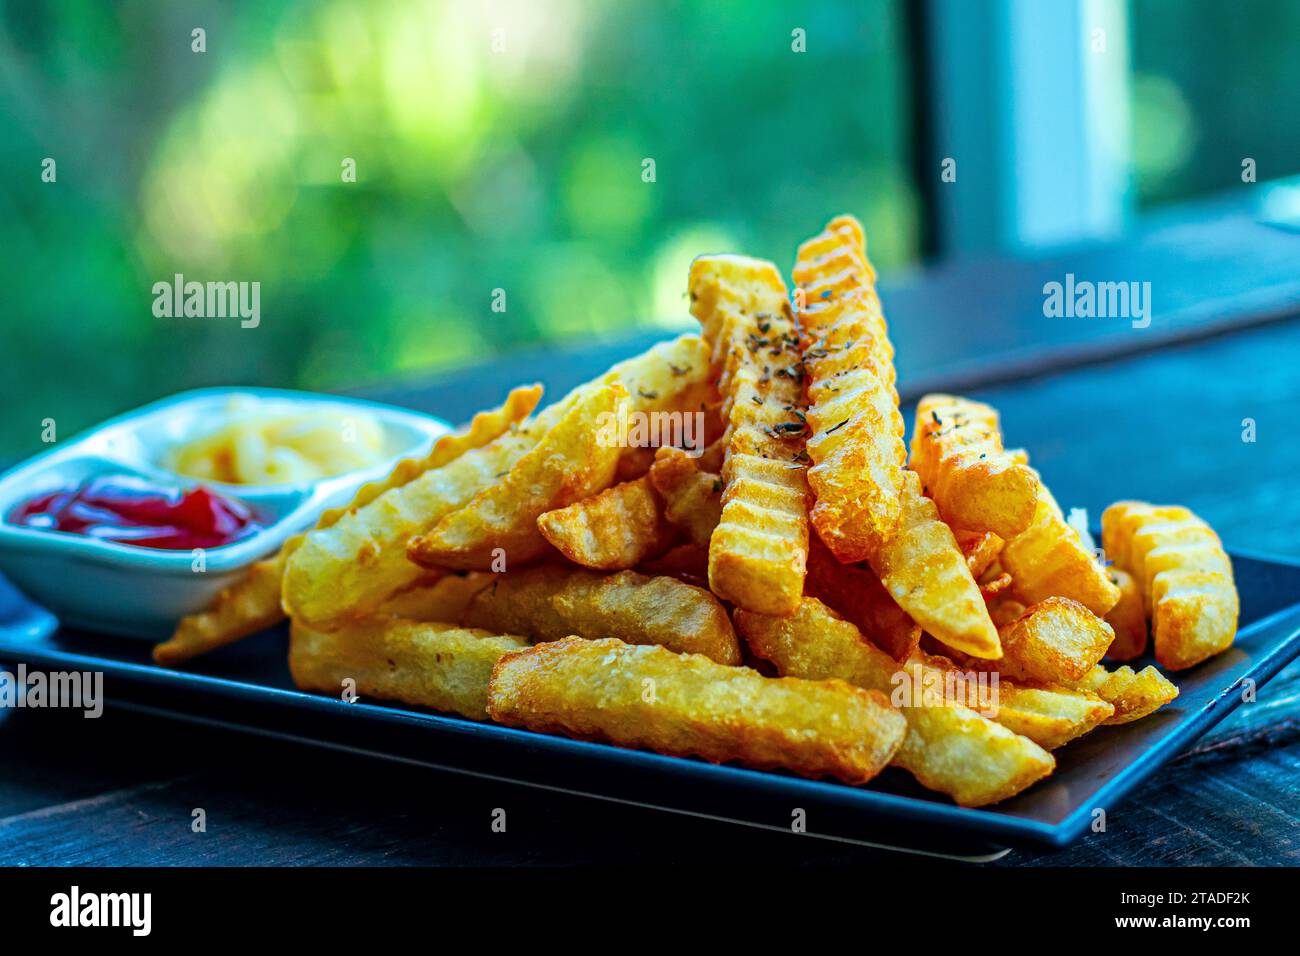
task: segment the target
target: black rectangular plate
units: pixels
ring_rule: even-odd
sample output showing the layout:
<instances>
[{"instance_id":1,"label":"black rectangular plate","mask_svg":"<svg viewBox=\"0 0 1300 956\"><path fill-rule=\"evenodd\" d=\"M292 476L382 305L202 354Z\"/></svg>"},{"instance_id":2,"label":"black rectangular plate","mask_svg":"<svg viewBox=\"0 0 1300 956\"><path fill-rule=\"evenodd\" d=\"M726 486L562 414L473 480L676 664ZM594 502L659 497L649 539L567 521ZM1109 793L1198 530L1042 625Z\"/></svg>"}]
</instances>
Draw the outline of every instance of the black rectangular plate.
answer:
<instances>
[{"instance_id":1,"label":"black rectangular plate","mask_svg":"<svg viewBox=\"0 0 1300 956\"><path fill-rule=\"evenodd\" d=\"M46 626L49 618L0 580L0 661L52 670L103 671L110 702L171 717L591 797L787 830L796 808L806 813L808 833L945 854L980 855L1010 844L1062 848L1088 830L1097 808L1109 813L1145 779L1242 704L1245 689L1261 686L1300 653L1300 564L1236 554L1233 561L1242 601L1241 629L1231 650L1193 669L1173 676L1181 691L1174 703L1144 720L1117 727L1103 727L1057 751L1057 772L1021 795L990 808L966 809L919 787L905 773L891 769L863 788L578 741L367 701L349 702L301 693L292 686L286 663L286 636L282 628L212 654L183 671L154 667L145 642Z\"/></svg>"}]
</instances>

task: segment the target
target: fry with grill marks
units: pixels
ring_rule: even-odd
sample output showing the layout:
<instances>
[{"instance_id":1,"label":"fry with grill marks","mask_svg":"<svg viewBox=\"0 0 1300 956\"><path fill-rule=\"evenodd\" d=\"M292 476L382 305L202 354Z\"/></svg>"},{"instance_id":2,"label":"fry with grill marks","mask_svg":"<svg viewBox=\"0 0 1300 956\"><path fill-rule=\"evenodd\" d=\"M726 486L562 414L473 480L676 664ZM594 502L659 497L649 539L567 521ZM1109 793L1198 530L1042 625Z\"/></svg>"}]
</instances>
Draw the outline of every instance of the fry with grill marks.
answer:
<instances>
[{"instance_id":1,"label":"fry with grill marks","mask_svg":"<svg viewBox=\"0 0 1300 956\"><path fill-rule=\"evenodd\" d=\"M504 656L492 672L488 709L493 719L509 725L653 750L675 756L698 756L711 762L737 761L759 769L781 767L808 777L832 776L851 785L868 782L888 763L906 736L906 722L882 694L838 681L808 681L795 678L768 679L750 669L721 665L701 655L679 655L658 646L634 646L612 639L589 641L574 638L537 646Z\"/></svg>"},{"instance_id":2,"label":"fry with grill marks","mask_svg":"<svg viewBox=\"0 0 1300 956\"><path fill-rule=\"evenodd\" d=\"M1054 596L1066 597L1081 603L1096 615L1103 616L1118 602L1119 592L1100 563L1080 538L1079 532L1067 523L1060 507L1040 479L1034 516L1030 527L1004 544L999 560L1003 567L1012 577L1011 591L1024 603L1030 605Z\"/></svg>"},{"instance_id":3,"label":"fry with grill marks","mask_svg":"<svg viewBox=\"0 0 1300 956\"><path fill-rule=\"evenodd\" d=\"M770 262L736 256L706 256L692 262L689 284L692 312L699 320L710 346L727 428L727 446L723 468L722 514L710 540L709 579L714 593L740 606L769 613L785 613L797 606L803 588L808 546L807 487L805 471L802 370L793 320L781 275Z\"/></svg>"},{"instance_id":4,"label":"fry with grill marks","mask_svg":"<svg viewBox=\"0 0 1300 956\"><path fill-rule=\"evenodd\" d=\"M296 535L287 540L274 557L255 563L246 576L219 594L212 607L199 614L183 618L172 638L154 648L154 661L168 667L269 628L285 618L282 606L283 577L290 557L303 542L305 535ZM427 471L440 468L472 450L489 444L531 413L543 393L540 385L514 388L500 407L476 414L466 429L440 437L425 456L401 460L386 478L361 486L348 505L323 512L314 527L329 528L350 511L364 507L390 489L402 487Z\"/></svg>"},{"instance_id":5,"label":"fry with grill marks","mask_svg":"<svg viewBox=\"0 0 1300 956\"><path fill-rule=\"evenodd\" d=\"M663 505L647 474L638 479L617 484L598 494L562 508L543 513L537 520L538 529L548 542L574 563L597 570L622 570L634 567L645 559L663 553L677 537L677 529L666 520Z\"/></svg>"},{"instance_id":6,"label":"fry with grill marks","mask_svg":"<svg viewBox=\"0 0 1300 956\"><path fill-rule=\"evenodd\" d=\"M454 713L475 720L486 719L488 686L494 664L505 654L527 646L525 639L450 625L404 620L382 615L372 615L332 632L317 631L295 620L291 628L289 663L293 680L300 689L338 695L350 679L356 693Z\"/></svg>"},{"instance_id":7,"label":"fry with grill marks","mask_svg":"<svg viewBox=\"0 0 1300 956\"><path fill-rule=\"evenodd\" d=\"M871 565L894 600L923 629L948 646L980 658L997 659L1002 653L997 632L979 589L950 529L939 518L933 503L921 493L919 476L907 470L904 474L901 520L897 530L872 560Z\"/></svg>"},{"instance_id":8,"label":"fry with grill marks","mask_svg":"<svg viewBox=\"0 0 1300 956\"><path fill-rule=\"evenodd\" d=\"M476 594L462 620L465 624L499 632L525 634L539 641L551 641L574 635L590 639L614 637L631 644L661 644L678 653L699 653L725 664L737 664L741 661L740 647L725 608L708 590L690 585L670 577L651 577L627 571L607 575L557 566L543 565L499 575L495 583Z\"/></svg>"},{"instance_id":9,"label":"fry with grill marks","mask_svg":"<svg viewBox=\"0 0 1300 956\"><path fill-rule=\"evenodd\" d=\"M817 497L809 516L819 535L839 560L846 563L865 560L876 554L898 525L905 463L904 424L898 406L893 355L860 224L850 216L833 219L823 232L800 246L793 274L799 293L804 366L808 377L808 482Z\"/></svg>"},{"instance_id":10,"label":"fry with grill marks","mask_svg":"<svg viewBox=\"0 0 1300 956\"><path fill-rule=\"evenodd\" d=\"M1016 734L965 705L946 701L930 705L914 695L895 696L909 685L918 692L943 680L943 672L929 665L920 654L901 665L868 642L851 622L841 619L814 598L806 598L795 613L782 619L739 610L734 614L737 628L756 655L773 663L782 676L819 680L835 678L894 697L907 723L908 733L892 762L913 774L925 787L947 794L962 806L980 806L1008 798L1050 773L1056 764L1052 756L1030 740Z\"/></svg>"},{"instance_id":11,"label":"fry with grill marks","mask_svg":"<svg viewBox=\"0 0 1300 956\"><path fill-rule=\"evenodd\" d=\"M1004 539L1020 534L1028 527L1035 513L1038 479L1029 468L1004 451L997 412L991 406L950 395L934 394L923 396L917 407L910 462L945 521L955 529L992 532Z\"/></svg>"},{"instance_id":12,"label":"fry with grill marks","mask_svg":"<svg viewBox=\"0 0 1300 956\"><path fill-rule=\"evenodd\" d=\"M1117 502L1103 513L1103 541L1106 550L1137 580L1150 621L1157 662L1170 669L1185 669L1227 649L1235 638L1240 605L1230 560L1213 529L1186 508L1153 506L1140 502Z\"/></svg>"}]
</instances>

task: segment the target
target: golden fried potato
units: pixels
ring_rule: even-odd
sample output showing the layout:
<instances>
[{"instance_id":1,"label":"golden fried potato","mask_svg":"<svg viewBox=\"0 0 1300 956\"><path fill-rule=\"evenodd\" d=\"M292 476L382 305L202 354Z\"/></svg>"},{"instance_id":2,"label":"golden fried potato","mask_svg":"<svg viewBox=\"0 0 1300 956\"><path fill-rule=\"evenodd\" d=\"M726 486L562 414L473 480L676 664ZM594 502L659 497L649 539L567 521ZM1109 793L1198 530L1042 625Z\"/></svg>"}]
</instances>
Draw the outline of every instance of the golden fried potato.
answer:
<instances>
[{"instance_id":1,"label":"golden fried potato","mask_svg":"<svg viewBox=\"0 0 1300 956\"><path fill-rule=\"evenodd\" d=\"M459 623L474 596L495 580L494 574L483 572L455 573L431 572L430 575L395 593L381 605L380 613L388 616L427 622L455 624Z\"/></svg>"},{"instance_id":2,"label":"golden fried potato","mask_svg":"<svg viewBox=\"0 0 1300 956\"><path fill-rule=\"evenodd\" d=\"M809 516L820 537L842 563L864 561L880 549L899 523L906 447L893 366L893 354L860 223L851 217L841 216L831 221L822 233L800 246L793 274L799 290L803 353L808 380L808 482L817 497Z\"/></svg>"},{"instance_id":3,"label":"golden fried potato","mask_svg":"<svg viewBox=\"0 0 1300 956\"><path fill-rule=\"evenodd\" d=\"M1002 654L997 631L975 581L950 529L939 518L934 504L921 493L919 477L908 470L904 475L901 519L896 533L871 560L871 565L894 600L923 629L948 646L980 658L997 660Z\"/></svg>"},{"instance_id":4,"label":"golden fried potato","mask_svg":"<svg viewBox=\"0 0 1300 956\"><path fill-rule=\"evenodd\" d=\"M679 448L659 448L649 476L663 503L664 517L672 524L685 530L694 544L708 549L714 529L721 519L723 482L720 475L701 471L694 460Z\"/></svg>"},{"instance_id":5,"label":"golden fried potato","mask_svg":"<svg viewBox=\"0 0 1300 956\"><path fill-rule=\"evenodd\" d=\"M913 774L926 787L949 795L962 806L980 806L1008 798L1050 773L1056 763L1041 747L990 720L968 706L941 698L934 704L927 703L924 694L943 684L944 673L928 665L920 654L901 665L868 642L854 624L840 618L815 598L805 598L794 614L783 618L736 610L734 623L756 656L773 663L782 676L819 680L834 678L891 696L906 720L908 733L892 762Z\"/></svg>"},{"instance_id":6,"label":"golden fried potato","mask_svg":"<svg viewBox=\"0 0 1300 956\"><path fill-rule=\"evenodd\" d=\"M1151 620L1156 660L1169 669L1186 669L1228 648L1235 637L1240 606L1230 561L1217 536L1207 524L1185 508L1158 507L1139 502L1119 502L1109 507L1103 516L1103 541L1106 553L1133 576L1143 593L1144 603Z\"/></svg>"},{"instance_id":7,"label":"golden fried potato","mask_svg":"<svg viewBox=\"0 0 1300 956\"><path fill-rule=\"evenodd\" d=\"M1065 597L1077 601L1098 616L1103 616L1118 602L1119 590L1109 579L1105 569L1081 539L1078 531L1068 524L1058 504L1040 479L1035 514L1028 529L1005 543L999 559L1005 571L1013 576L1012 590L1023 603L1034 604L1053 596Z\"/></svg>"},{"instance_id":8,"label":"golden fried potato","mask_svg":"<svg viewBox=\"0 0 1300 956\"><path fill-rule=\"evenodd\" d=\"M977 581L994 565L1005 543L1003 539L990 532L954 531L954 537L967 562L972 575Z\"/></svg>"},{"instance_id":9,"label":"golden fried potato","mask_svg":"<svg viewBox=\"0 0 1300 956\"><path fill-rule=\"evenodd\" d=\"M1011 623L1023 615L1027 609L1022 603L1002 594L991 596L987 601L987 605L991 619L999 629Z\"/></svg>"},{"instance_id":10,"label":"golden fried potato","mask_svg":"<svg viewBox=\"0 0 1300 956\"><path fill-rule=\"evenodd\" d=\"M1147 619L1141 592L1132 576L1118 567L1110 567L1109 572L1112 581L1120 591L1120 599L1106 616L1106 621L1113 627L1115 638L1105 656L1117 661L1127 661L1139 657L1145 652L1148 640Z\"/></svg>"},{"instance_id":11,"label":"golden fried potato","mask_svg":"<svg viewBox=\"0 0 1300 956\"><path fill-rule=\"evenodd\" d=\"M1077 602L1066 598L1052 597L1029 607L1022 616L999 630L1004 654L997 668L1011 677L1048 683L1079 680L1101 660L1115 637L1110 625Z\"/></svg>"},{"instance_id":12,"label":"golden fried potato","mask_svg":"<svg viewBox=\"0 0 1300 956\"><path fill-rule=\"evenodd\" d=\"M614 416L627 398L627 391L619 384L598 387L569 411L537 444L514 464L505 476L460 508L444 516L429 532L408 541L407 558L421 566L482 570L499 570L501 558L521 565L546 553L548 543L539 528L540 515L603 491L612 483L621 450L616 443L604 441L600 427L604 416Z\"/></svg>"},{"instance_id":13,"label":"golden fried potato","mask_svg":"<svg viewBox=\"0 0 1300 956\"><path fill-rule=\"evenodd\" d=\"M699 320L712 350L712 360L724 406L728 443L722 474L724 484L721 519L710 540L710 586L716 594L742 607L770 613L785 613L796 607L802 592L808 548L807 486L805 470L802 373L797 339L785 287L778 270L769 262L737 256L705 256L692 262L689 284L692 312Z\"/></svg>"},{"instance_id":14,"label":"golden fried potato","mask_svg":"<svg viewBox=\"0 0 1300 956\"><path fill-rule=\"evenodd\" d=\"M414 476L398 487L388 489L363 505L348 510L333 526L312 532L286 568L283 601L288 612L319 627L374 611L391 594L421 577L424 571L406 558L407 543L498 482L578 403L588 400L593 392L616 382L629 390L629 412L650 413L696 405L711 393L707 347L698 336L682 336L615 365L597 379L574 389L565 398L543 410L534 420L507 431L488 444Z\"/></svg>"},{"instance_id":15,"label":"golden fried potato","mask_svg":"<svg viewBox=\"0 0 1300 956\"><path fill-rule=\"evenodd\" d=\"M724 607L710 592L669 577L650 577L628 571L607 575L561 566L543 565L499 575L494 583L476 595L461 621L468 625L506 633L522 633L542 642L575 636L591 639L614 637L631 644L661 644L678 653L699 653L725 664L738 664L741 659L739 644Z\"/></svg>"},{"instance_id":16,"label":"golden fried potato","mask_svg":"<svg viewBox=\"0 0 1300 956\"><path fill-rule=\"evenodd\" d=\"M487 690L493 666L505 654L528 646L523 638L499 635L452 625L404 620L378 614L354 621L333 632L317 631L295 620L291 627L289 663L293 679L299 689L337 695L349 686L359 697L372 696L459 714L473 720L487 718Z\"/></svg>"},{"instance_id":17,"label":"golden fried potato","mask_svg":"<svg viewBox=\"0 0 1300 956\"><path fill-rule=\"evenodd\" d=\"M1137 673L1130 666L1122 666L1112 671L1099 664L1080 680L1070 683L1074 688L1096 694L1114 706L1114 714L1104 722L1109 725L1124 724L1144 717L1178 697L1179 689L1152 665Z\"/></svg>"},{"instance_id":18,"label":"golden fried potato","mask_svg":"<svg viewBox=\"0 0 1300 956\"><path fill-rule=\"evenodd\" d=\"M982 596L987 604L991 600L1010 588L1012 581L1010 574L1004 572L986 577L977 582Z\"/></svg>"},{"instance_id":19,"label":"golden fried potato","mask_svg":"<svg viewBox=\"0 0 1300 956\"><path fill-rule=\"evenodd\" d=\"M272 557L255 563L242 578L221 591L208 610L182 618L171 638L153 647L153 661L162 666L175 666L187 660L270 628L285 618L281 605L281 579L288 556L303 537L298 534Z\"/></svg>"},{"instance_id":20,"label":"golden fried potato","mask_svg":"<svg viewBox=\"0 0 1300 956\"><path fill-rule=\"evenodd\" d=\"M537 520L538 529L548 542L574 563L599 570L628 570L650 557L662 554L677 538L677 529L665 519L662 504L649 475L634 480L617 484L598 494L562 508L543 513Z\"/></svg>"},{"instance_id":21,"label":"golden fried potato","mask_svg":"<svg viewBox=\"0 0 1300 956\"><path fill-rule=\"evenodd\" d=\"M1116 708L1096 694L1062 684L1040 684L1013 680L996 672L988 662L970 658L960 665L943 656L918 654L928 667L941 673L957 675L966 685L978 680L979 673L985 672L993 707L980 710L983 714L1009 730L1029 739L1046 750L1054 750L1099 726L1114 714Z\"/></svg>"},{"instance_id":22,"label":"golden fried potato","mask_svg":"<svg viewBox=\"0 0 1300 956\"><path fill-rule=\"evenodd\" d=\"M634 447L626 449L620 457L615 474L615 482L620 483L630 482L645 476L653 462L656 448L647 446L645 447Z\"/></svg>"},{"instance_id":23,"label":"golden fried potato","mask_svg":"<svg viewBox=\"0 0 1300 956\"><path fill-rule=\"evenodd\" d=\"M171 666L269 628L285 618L282 603L283 579L290 555L304 542L304 534L289 537L275 556L254 564L246 576L220 593L209 610L183 618L172 638L154 648L154 660L164 666ZM384 479L361 486L347 506L326 510L315 524L318 529L331 527L349 511L362 508L388 490L405 485L430 469L440 468L472 450L487 445L533 411L542 393L540 384L513 389L501 407L476 414L466 429L440 437L425 456L401 460Z\"/></svg>"},{"instance_id":24,"label":"golden fried potato","mask_svg":"<svg viewBox=\"0 0 1300 956\"><path fill-rule=\"evenodd\" d=\"M678 655L660 646L633 646L613 639L588 641L574 638L540 645L504 656L494 669L489 691L489 712L496 721L533 730L644 748L675 756L699 756L711 762L737 761L759 769L781 767L808 777L832 776L852 785L868 782L885 766L903 742L907 723L882 694L857 688L842 681L807 681L794 678L769 679L747 668L725 666L697 654Z\"/></svg>"},{"instance_id":25,"label":"golden fried potato","mask_svg":"<svg viewBox=\"0 0 1300 956\"><path fill-rule=\"evenodd\" d=\"M805 586L806 596L817 599L850 622L869 639L896 660L906 660L919 644L922 629L897 603L870 568L840 563L815 536L810 543L808 570Z\"/></svg>"},{"instance_id":26,"label":"golden fried potato","mask_svg":"<svg viewBox=\"0 0 1300 956\"><path fill-rule=\"evenodd\" d=\"M998 413L991 406L951 395L929 394L918 403L909 464L920 475L927 494L933 499L943 519L955 529L992 532L1005 539L1018 535L1030 525L1036 509L1038 476L1003 450Z\"/></svg>"},{"instance_id":27,"label":"golden fried potato","mask_svg":"<svg viewBox=\"0 0 1300 956\"><path fill-rule=\"evenodd\" d=\"M652 576L669 576L697 586L707 587L708 577L708 550L692 542L676 546L660 557L646 561L636 570Z\"/></svg>"}]
</instances>

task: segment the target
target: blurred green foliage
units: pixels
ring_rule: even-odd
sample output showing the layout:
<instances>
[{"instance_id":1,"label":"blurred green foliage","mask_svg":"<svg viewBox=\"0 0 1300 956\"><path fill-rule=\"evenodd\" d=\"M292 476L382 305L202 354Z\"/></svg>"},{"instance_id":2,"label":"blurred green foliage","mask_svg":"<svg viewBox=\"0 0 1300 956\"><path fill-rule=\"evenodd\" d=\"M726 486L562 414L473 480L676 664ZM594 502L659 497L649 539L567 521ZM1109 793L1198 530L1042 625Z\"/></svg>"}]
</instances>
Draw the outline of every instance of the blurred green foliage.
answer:
<instances>
[{"instance_id":1,"label":"blurred green foliage","mask_svg":"<svg viewBox=\"0 0 1300 956\"><path fill-rule=\"evenodd\" d=\"M1259 181L1300 174L1300 54L1300 1L1288 0L1130 0L1134 126L1134 171L1139 205L1146 206L1242 186L1242 161L1253 157Z\"/></svg>"},{"instance_id":2,"label":"blurred green foliage","mask_svg":"<svg viewBox=\"0 0 1300 956\"><path fill-rule=\"evenodd\" d=\"M466 362L544 341L615 335L642 324L688 325L683 282L693 254L736 249L789 262L797 242L836 211L853 210L868 225L873 259L888 267L917 257L917 197L911 180L902 6L894 0L770 4L737 0L678 2L345 0L5 3L0 21L0 171L0 242L5 250L5 310L0 322L3 388L0 451L7 458L38 448L42 419L55 418L61 439L107 415L185 387L230 383L329 389ZM189 280L260 281L262 324L242 330L237 319L154 318L151 287L180 271ZM57 182L40 181L45 156L57 160ZM793 29L806 30L807 53L792 53ZM193 28L206 30L206 53L191 51ZM344 158L356 160L356 183L343 182ZM497 288L507 293L504 314L490 308ZM654 159L655 182L642 181L645 159Z\"/></svg>"}]
</instances>

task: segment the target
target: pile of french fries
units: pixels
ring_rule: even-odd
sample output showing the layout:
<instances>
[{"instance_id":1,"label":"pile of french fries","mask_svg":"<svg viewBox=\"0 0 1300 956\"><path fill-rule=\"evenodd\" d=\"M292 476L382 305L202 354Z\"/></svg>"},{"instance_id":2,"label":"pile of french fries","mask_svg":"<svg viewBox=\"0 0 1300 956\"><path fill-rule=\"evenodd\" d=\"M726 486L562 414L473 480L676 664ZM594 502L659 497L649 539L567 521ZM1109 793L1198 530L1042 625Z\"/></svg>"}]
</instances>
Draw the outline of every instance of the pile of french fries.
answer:
<instances>
[{"instance_id":1,"label":"pile of french fries","mask_svg":"<svg viewBox=\"0 0 1300 956\"><path fill-rule=\"evenodd\" d=\"M157 662L171 666L290 618L290 671L302 689L337 695L342 690L535 730L863 785L891 763L963 806L1006 800L1054 770L1053 750L1099 726L1141 719L1175 698L1178 688L1153 665L1137 671L1121 663L1143 656L1150 636L1156 661L1167 670L1191 667L1232 644L1239 612L1231 565L1214 531L1185 508L1119 501L1104 512L1102 551L1063 513L1022 450L1006 449L995 409L954 395L927 395L919 403L909 448L895 384L893 352L860 224L842 215L797 250L792 298L775 264L735 255L702 256L692 264L687 291L700 329L621 363L534 415L542 389L522 387L417 460L407 461L267 559L154 650ZM610 442L601 422L655 415L703 415L700 448Z\"/></svg>"}]
</instances>

